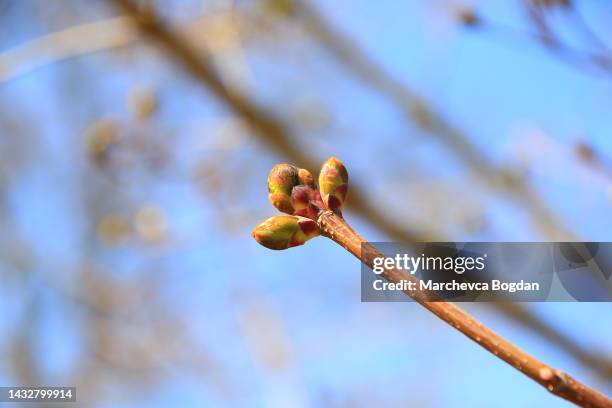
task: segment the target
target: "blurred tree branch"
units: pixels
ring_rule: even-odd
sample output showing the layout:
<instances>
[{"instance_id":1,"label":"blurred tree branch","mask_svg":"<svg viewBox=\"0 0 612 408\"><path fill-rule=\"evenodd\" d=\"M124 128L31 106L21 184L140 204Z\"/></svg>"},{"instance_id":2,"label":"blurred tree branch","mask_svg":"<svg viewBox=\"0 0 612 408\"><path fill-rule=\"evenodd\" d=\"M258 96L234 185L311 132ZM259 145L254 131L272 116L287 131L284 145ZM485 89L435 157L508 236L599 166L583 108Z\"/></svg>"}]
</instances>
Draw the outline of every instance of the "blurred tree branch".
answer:
<instances>
[{"instance_id":1,"label":"blurred tree branch","mask_svg":"<svg viewBox=\"0 0 612 408\"><path fill-rule=\"evenodd\" d=\"M271 147L278 153L303 167L312 169L317 168L316 162L298 149L291 136L287 125L278 118L258 106L237 90L226 87L221 80L219 75L212 66L201 58L197 49L179 34L169 29L165 25L150 9L144 11L130 1L124 0L112 0L126 12L133 17L143 31L163 45L164 49L176 58L175 62L181 65L184 69L201 82L218 98L239 115L259 139ZM374 208L364 197L359 188L353 188L351 192L352 205L351 210L387 232L392 237L410 241L415 241L431 239L431 235L418 231L408 231L391 219L386 217Z\"/></svg>"},{"instance_id":2,"label":"blurred tree branch","mask_svg":"<svg viewBox=\"0 0 612 408\"><path fill-rule=\"evenodd\" d=\"M400 109L406 116L411 118L428 134L435 137L467 165L478 178L495 190L504 194L515 202L527 209L534 224L540 227L545 236L555 240L566 241L574 241L578 240L574 233L565 227L562 222L521 178L514 176L506 170L497 167L474 145L468 135L441 115L423 98L374 62L362 49L347 36L338 31L312 6L303 1L296 0L291 8L302 20L309 31L347 71L352 73L386 97Z\"/></svg>"},{"instance_id":3,"label":"blurred tree branch","mask_svg":"<svg viewBox=\"0 0 612 408\"><path fill-rule=\"evenodd\" d=\"M73 57L121 46L125 46L136 38L137 32L130 24L130 17L118 17L113 19L103 20L72 27L37 38L27 43L4 52L0 54L0 83L6 82L29 71L50 63Z\"/></svg>"},{"instance_id":4,"label":"blurred tree branch","mask_svg":"<svg viewBox=\"0 0 612 408\"><path fill-rule=\"evenodd\" d=\"M571 1L558 1L524 0L523 3L529 19L536 30L534 37L539 43L557 57L582 68L595 68L606 74L612 74L612 58L606 45L592 29L583 17L578 8ZM563 40L548 20L547 13L554 8L561 9L576 29L582 33L596 51L589 52L576 49Z\"/></svg>"},{"instance_id":5,"label":"blurred tree branch","mask_svg":"<svg viewBox=\"0 0 612 408\"><path fill-rule=\"evenodd\" d=\"M532 40L538 44L557 60L577 70L582 73L597 74L609 76L612 72L612 55L609 47L592 28L582 15L578 7L569 2L564 3L526 0L523 3L530 24L534 26L532 30L526 32L486 18L480 15L474 10L470 8L463 8L458 14L459 19L465 27L483 32L488 32L501 37L502 40L509 41ZM548 20L547 12L553 7L562 8L565 15L573 27L589 44L591 50L584 50L573 45L562 38Z\"/></svg>"},{"instance_id":6,"label":"blurred tree branch","mask_svg":"<svg viewBox=\"0 0 612 408\"><path fill-rule=\"evenodd\" d=\"M117 17L81 24L47 34L0 53L0 84L7 82L45 65L92 53L128 46L140 39L140 32L134 28L131 17ZM229 18L236 20L240 17L234 13L227 12L223 15L198 17L181 30L188 35L195 35L203 31L204 45L211 53L215 53L220 47L214 44L214 29L218 19Z\"/></svg>"},{"instance_id":7,"label":"blurred tree branch","mask_svg":"<svg viewBox=\"0 0 612 408\"><path fill-rule=\"evenodd\" d=\"M282 156L309 169L318 168L314 160L297 149L288 125L247 98L237 90L226 87L213 67L201 57L196 47L175 31L166 26L151 9L142 9L130 0L110 0L134 19L142 31L160 44L167 53L173 57L175 62L211 91L220 100L241 117L259 139ZM421 126L440 137L484 180L497 189L506 193L530 209L535 222L542 220L548 235L567 239L574 236L559 226L558 222L523 183L508 182L508 177L503 171L496 168L478 151L464 135L428 108L422 100L366 60L358 53L353 55L352 46L343 39L337 44L332 46L347 66L355 59L359 76L364 76L410 114L415 114L415 109L422 121ZM349 203L351 210L383 231L391 238L400 241L424 241L441 239L422 232L410 231L384 215L368 202L358 187L353 186ZM574 341L564 336L545 322L529 326L543 331L546 338L550 339L587 365L591 364L592 358L582 359L589 352L575 353L580 348ZM514 305L510 315L529 322L539 320L521 305ZM337 40L333 31L325 25L324 41L331 35L334 44ZM609 373L610 364L606 364L605 373Z\"/></svg>"},{"instance_id":8,"label":"blurred tree branch","mask_svg":"<svg viewBox=\"0 0 612 408\"><path fill-rule=\"evenodd\" d=\"M543 202L529 188L523 180L512 175L506 169L496 168L471 142L469 138L426 104L424 100L398 80L394 78L377 65L355 44L347 37L336 31L317 10L303 2L280 1L285 6L275 8L289 12L293 11L301 18L311 34L347 69L372 87L386 96L425 130L436 136L470 167L477 176L499 191L506 192L517 202L525 206L529 211L534 224L539 225L545 234L553 239L562 240L576 240L575 235L562 226L561 222ZM71 57L110 48L128 45L138 37L138 31L133 29L126 16L81 25L50 34L15 48L0 55L0 83L44 64ZM195 20L185 31L190 32L198 29L204 19Z\"/></svg>"}]
</instances>

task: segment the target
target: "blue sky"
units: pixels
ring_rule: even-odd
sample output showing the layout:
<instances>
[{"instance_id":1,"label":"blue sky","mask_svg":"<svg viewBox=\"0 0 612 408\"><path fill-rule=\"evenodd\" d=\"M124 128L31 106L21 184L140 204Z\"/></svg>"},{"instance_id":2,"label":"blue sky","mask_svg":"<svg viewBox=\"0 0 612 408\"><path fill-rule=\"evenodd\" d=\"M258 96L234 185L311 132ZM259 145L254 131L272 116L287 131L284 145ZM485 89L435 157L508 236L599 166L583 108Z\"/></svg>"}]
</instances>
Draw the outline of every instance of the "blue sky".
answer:
<instances>
[{"instance_id":1,"label":"blue sky","mask_svg":"<svg viewBox=\"0 0 612 408\"><path fill-rule=\"evenodd\" d=\"M113 399L114 392L126 390L126 383L109 381L108 397L94 406L330 406L369 404L431 406L552 406L569 406L412 303L361 304L358 261L323 237L278 254L260 247L249 237L252 226L276 212L266 201L265 181L269 167L280 160L248 133L237 149L226 150L207 144L218 135L204 124L233 118L231 113L149 45L129 49L99 53L48 65L0 85L3 145L12 146L9 119L24 126L24 160L9 171L4 193L7 242L19 235L32 255L31 280L23 294L17 279L0 286L0 340L14 332L28 295L38 298L43 311L38 323L37 356L47 368L47 384L65 380L55 374L85 355L78 311L44 284L49 277L70 279L86 258L117 279L142 279L160 283L161 301L188 322L190 338L220 365L204 377L178 364L168 371L164 387L132 392L131 400ZM580 163L572 152L576 140L584 139L612 163L609 118L612 77L584 74L554 59L531 41L511 40L458 27L437 2L344 1L316 3L324 13L386 69L427 98L497 164L520 168L519 154L530 157L526 174L541 196L584 240L609 241L612 224L609 191L611 182ZM331 119L321 130L296 130L310 157L339 156L347 165L353 180L387 213L402 213L402 222L436 223L438 217L453 240L542 240L521 209L473 180L458 159L404 118L393 105L339 68L326 53L285 27L288 38L256 40L245 50L255 98L284 118L290 118L294 107L305 100L316 100ZM126 185L110 186L87 158L85 131L99 117L113 117L135 134L140 130L125 108L126 95L134 84L153 86L161 98L154 124L143 131L171 147L171 166L157 174L137 165L121 173ZM111 209L131 211L142 203L155 203L167 217L171 242L160 248L131 244L108 248L97 242L83 203L95 196L97 189L104 190ZM599 349L612 358L610 304L528 304L528 308L588 348ZM483 305L467 305L470 311L518 346L609 394L612 388L566 354ZM58 28L56 23L44 24L34 11L49 8L34 0L26 7L13 6L0 52ZM215 172L239 192L220 190L204 194L193 181L194 166L216 158L221 161ZM526 30L518 2L484 2L479 9L487 18ZM603 2L576 2L605 36L612 13ZM485 228L466 233L449 208L449 202L485 218ZM256 346L263 339L286 346L279 365L270 367ZM384 233L349 212L345 216L368 240L386 240ZM95 2L70 18L92 20L108 16L108 9ZM13 384L9 365L0 365L0 384ZM230 393L221 393L214 379L230 384ZM264 319L263 329L249 326L250 320ZM0 267L8 274L11 267L7 260Z\"/></svg>"}]
</instances>

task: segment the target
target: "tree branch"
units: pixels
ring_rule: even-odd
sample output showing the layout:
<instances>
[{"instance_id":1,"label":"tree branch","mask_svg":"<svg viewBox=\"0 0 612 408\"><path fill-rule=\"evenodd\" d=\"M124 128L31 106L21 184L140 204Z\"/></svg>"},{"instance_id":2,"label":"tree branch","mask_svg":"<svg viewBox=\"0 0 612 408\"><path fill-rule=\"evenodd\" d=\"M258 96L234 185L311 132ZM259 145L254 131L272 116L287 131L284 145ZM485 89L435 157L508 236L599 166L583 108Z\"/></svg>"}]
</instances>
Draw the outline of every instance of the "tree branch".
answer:
<instances>
[{"instance_id":1,"label":"tree branch","mask_svg":"<svg viewBox=\"0 0 612 408\"><path fill-rule=\"evenodd\" d=\"M541 385L554 394L578 405L587 407L608 408L612 407L612 400L578 381L566 373L556 369L542 362L515 346L475 319L458 307L448 302L438 300L431 293L419 290L405 290L404 293L412 298L438 317L487 350ZM330 211L320 212L317 222L323 235L328 237L351 253L372 269L374 264L374 259L378 257L386 258L384 254L370 244L348 225L342 217ZM399 269L386 270L381 274L387 281L400 284L404 281L418 282L417 278Z\"/></svg>"}]
</instances>

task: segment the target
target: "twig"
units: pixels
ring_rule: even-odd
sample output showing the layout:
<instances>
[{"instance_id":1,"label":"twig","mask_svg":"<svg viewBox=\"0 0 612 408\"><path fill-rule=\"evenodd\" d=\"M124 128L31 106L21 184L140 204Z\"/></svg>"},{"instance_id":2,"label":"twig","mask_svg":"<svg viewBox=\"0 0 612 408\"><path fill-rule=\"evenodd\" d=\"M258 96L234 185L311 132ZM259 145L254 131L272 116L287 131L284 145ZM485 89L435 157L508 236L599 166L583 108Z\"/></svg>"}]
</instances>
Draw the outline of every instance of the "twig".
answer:
<instances>
[{"instance_id":1,"label":"twig","mask_svg":"<svg viewBox=\"0 0 612 408\"><path fill-rule=\"evenodd\" d=\"M305 244L309 240L320 235L328 237L357 257L364 264L375 270L377 258L386 259L385 255L364 239L344 221L341 215L341 209L346 200L349 179L348 171L341 161L335 157L329 157L321 167L316 185L312 175L308 170L284 163L277 164L270 171L267 180L270 204L283 213L288 214L270 217L256 226L251 235L260 245L273 250L282 250ZM396 266L382 271L381 276L390 282L406 287L405 282L410 284L404 293L489 351L548 389L551 393L581 405L591 407L612 407L612 401L561 371L544 364L499 336L456 306L445 301L433 291L419 289L419 279Z\"/></svg>"},{"instance_id":2,"label":"twig","mask_svg":"<svg viewBox=\"0 0 612 408\"><path fill-rule=\"evenodd\" d=\"M485 349L515 368L544 387L553 394L584 407L595 407L608 408L612 407L612 400L600 393L578 381L566 373L545 364L512 344L475 319L458 307L445 301L431 301L432 297L430 293L418 290L406 290L405 293L448 324L452 326ZM372 269L375 257L385 257L377 248L370 244L348 225L344 219L332 211L323 211L318 216L317 223L323 235L328 237L351 253ZM382 275L388 282L399 283L406 281L416 281L416 278L400 269L385 270Z\"/></svg>"}]
</instances>

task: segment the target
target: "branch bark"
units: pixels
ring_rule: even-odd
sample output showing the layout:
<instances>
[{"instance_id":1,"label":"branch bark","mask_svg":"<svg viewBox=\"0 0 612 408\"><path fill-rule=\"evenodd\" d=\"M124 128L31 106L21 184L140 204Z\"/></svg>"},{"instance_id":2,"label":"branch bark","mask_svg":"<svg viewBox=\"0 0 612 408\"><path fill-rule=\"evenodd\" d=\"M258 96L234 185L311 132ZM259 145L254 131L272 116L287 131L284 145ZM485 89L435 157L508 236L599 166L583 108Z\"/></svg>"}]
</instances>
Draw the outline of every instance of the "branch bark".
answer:
<instances>
[{"instance_id":1,"label":"branch bark","mask_svg":"<svg viewBox=\"0 0 612 408\"><path fill-rule=\"evenodd\" d=\"M554 394L580 406L599 408L612 408L612 400L593 389L578 381L568 374L544 363L515 346L453 304L445 301L437 300L432 293L418 290L411 291L407 290L403 292L412 298L438 317L487 350L541 385ZM330 211L320 212L317 222L322 234L340 245L372 269L376 257L385 257L381 252L363 238L340 216ZM399 283L406 281L416 282L417 278L399 269L385 271L382 275L388 282Z\"/></svg>"}]
</instances>

